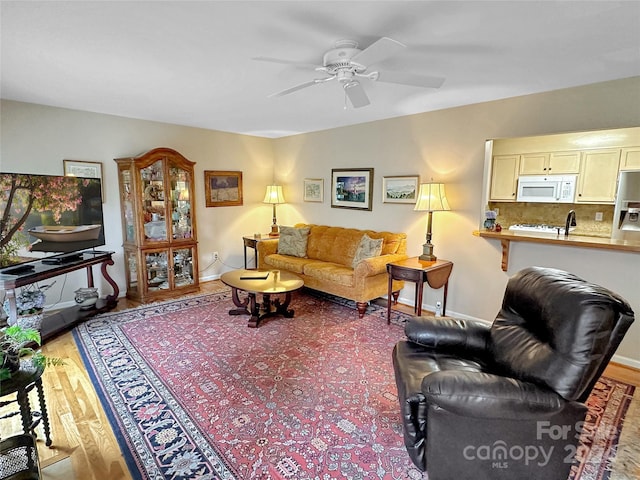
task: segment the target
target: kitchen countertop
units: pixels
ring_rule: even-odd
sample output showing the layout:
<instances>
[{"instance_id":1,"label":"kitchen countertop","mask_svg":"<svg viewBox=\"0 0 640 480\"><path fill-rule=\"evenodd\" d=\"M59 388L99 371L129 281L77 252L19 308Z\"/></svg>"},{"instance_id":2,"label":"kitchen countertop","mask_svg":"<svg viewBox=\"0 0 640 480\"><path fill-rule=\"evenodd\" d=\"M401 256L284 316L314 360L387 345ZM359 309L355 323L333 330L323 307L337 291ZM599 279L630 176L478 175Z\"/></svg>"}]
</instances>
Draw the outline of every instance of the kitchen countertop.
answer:
<instances>
[{"instance_id":1,"label":"kitchen countertop","mask_svg":"<svg viewBox=\"0 0 640 480\"><path fill-rule=\"evenodd\" d=\"M626 240L598 237L586 236L571 234L567 237L563 235L509 230L504 229L500 232L483 230L474 232L474 235L484 238L497 239L501 241L502 247L502 270L507 271L508 264L509 246L511 241L551 244L554 245L604 249L631 252L640 252L640 240Z\"/></svg>"}]
</instances>

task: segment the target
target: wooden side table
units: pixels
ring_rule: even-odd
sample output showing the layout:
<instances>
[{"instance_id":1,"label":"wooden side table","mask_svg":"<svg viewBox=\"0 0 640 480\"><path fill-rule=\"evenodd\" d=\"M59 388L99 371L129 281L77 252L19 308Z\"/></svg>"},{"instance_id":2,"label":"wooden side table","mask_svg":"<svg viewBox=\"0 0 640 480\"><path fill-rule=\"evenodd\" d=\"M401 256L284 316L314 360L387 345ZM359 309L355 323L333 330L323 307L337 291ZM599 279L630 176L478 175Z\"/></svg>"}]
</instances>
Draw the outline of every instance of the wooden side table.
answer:
<instances>
[{"instance_id":1,"label":"wooden side table","mask_svg":"<svg viewBox=\"0 0 640 480\"><path fill-rule=\"evenodd\" d=\"M254 261L255 263L253 268L256 269L258 268L258 260L257 243L263 240L271 239L276 237L269 237L268 234L262 234L261 238L256 238L252 235L253 236L243 236L244 248L244 268L249 269L247 261L247 248L254 248Z\"/></svg>"},{"instance_id":2,"label":"wooden side table","mask_svg":"<svg viewBox=\"0 0 640 480\"><path fill-rule=\"evenodd\" d=\"M30 361L22 361L20 369L12 375L10 379L0 381L0 390L2 397L15 393L16 400L0 401L0 408L15 402L18 403L21 416L24 433L35 435L34 431L41 419L43 423L45 436L45 444L49 447L52 443L50 435L50 428L41 376L43 372L43 368L34 366ZM40 406L40 412L32 412L30 406L28 394L35 386ZM1 418L7 418L17 414L19 412L12 412L0 417Z\"/></svg>"},{"instance_id":3,"label":"wooden side table","mask_svg":"<svg viewBox=\"0 0 640 480\"><path fill-rule=\"evenodd\" d=\"M431 288L436 289L444 287L442 313L445 316L448 288L448 280L453 267L453 262L445 260L438 260L431 262L420 261L418 257L412 257L404 260L387 264L388 282L387 323L390 324L390 319L392 296L392 286L393 280L403 280L415 282L415 300L414 311L419 317L422 312L423 287L425 280Z\"/></svg>"}]
</instances>

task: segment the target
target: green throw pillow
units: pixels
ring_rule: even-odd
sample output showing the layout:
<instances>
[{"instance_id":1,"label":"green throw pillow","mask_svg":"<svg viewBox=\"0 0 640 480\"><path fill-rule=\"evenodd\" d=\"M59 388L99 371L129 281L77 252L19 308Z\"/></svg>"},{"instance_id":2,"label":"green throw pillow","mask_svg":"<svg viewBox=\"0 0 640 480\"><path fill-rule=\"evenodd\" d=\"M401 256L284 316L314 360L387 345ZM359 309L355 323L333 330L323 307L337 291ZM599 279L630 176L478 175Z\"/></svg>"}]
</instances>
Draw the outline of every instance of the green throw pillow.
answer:
<instances>
[{"instance_id":1,"label":"green throw pillow","mask_svg":"<svg viewBox=\"0 0 640 480\"><path fill-rule=\"evenodd\" d=\"M310 231L310 227L299 228L282 226L280 228L280 234L278 246L278 254L289 255L303 258L306 257L306 253L308 236Z\"/></svg>"},{"instance_id":2,"label":"green throw pillow","mask_svg":"<svg viewBox=\"0 0 640 480\"><path fill-rule=\"evenodd\" d=\"M374 239L370 238L367 234L364 234L361 239L356 251L352 264L352 268L356 268L357 264L361 262L362 260L380 255L382 251L383 242L383 238L378 239Z\"/></svg>"}]
</instances>

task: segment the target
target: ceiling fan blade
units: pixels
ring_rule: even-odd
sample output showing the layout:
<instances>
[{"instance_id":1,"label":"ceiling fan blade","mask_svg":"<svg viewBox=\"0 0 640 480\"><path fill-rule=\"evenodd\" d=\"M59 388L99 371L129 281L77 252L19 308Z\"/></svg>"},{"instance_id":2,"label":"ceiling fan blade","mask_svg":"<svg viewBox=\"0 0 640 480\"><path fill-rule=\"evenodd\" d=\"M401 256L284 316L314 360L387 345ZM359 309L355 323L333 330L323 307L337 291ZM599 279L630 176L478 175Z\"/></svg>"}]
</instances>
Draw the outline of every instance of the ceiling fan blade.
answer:
<instances>
[{"instance_id":1,"label":"ceiling fan blade","mask_svg":"<svg viewBox=\"0 0 640 480\"><path fill-rule=\"evenodd\" d=\"M440 88L446 79L439 77L427 76L404 72L386 71L382 72L377 72L377 76L372 77L374 80L387 83L392 83L427 88Z\"/></svg>"},{"instance_id":2,"label":"ceiling fan blade","mask_svg":"<svg viewBox=\"0 0 640 480\"><path fill-rule=\"evenodd\" d=\"M283 96L305 88L332 80L336 77L334 76L321 79L316 79L302 83L273 94L269 95L268 98Z\"/></svg>"},{"instance_id":3,"label":"ceiling fan blade","mask_svg":"<svg viewBox=\"0 0 640 480\"><path fill-rule=\"evenodd\" d=\"M370 101L364 89L360 83L356 81L352 81L344 85L345 92L351 103L354 108L358 108L363 107L370 104Z\"/></svg>"},{"instance_id":4,"label":"ceiling fan blade","mask_svg":"<svg viewBox=\"0 0 640 480\"><path fill-rule=\"evenodd\" d=\"M393 55L407 47L403 44L387 37L382 37L361 52L352 57L351 61L366 67L381 61Z\"/></svg>"},{"instance_id":5,"label":"ceiling fan blade","mask_svg":"<svg viewBox=\"0 0 640 480\"><path fill-rule=\"evenodd\" d=\"M300 62L283 59L274 58L270 57L252 57L252 60L283 64L295 66L299 68L315 70L315 69L322 68L320 65L310 64L311 63Z\"/></svg>"}]
</instances>

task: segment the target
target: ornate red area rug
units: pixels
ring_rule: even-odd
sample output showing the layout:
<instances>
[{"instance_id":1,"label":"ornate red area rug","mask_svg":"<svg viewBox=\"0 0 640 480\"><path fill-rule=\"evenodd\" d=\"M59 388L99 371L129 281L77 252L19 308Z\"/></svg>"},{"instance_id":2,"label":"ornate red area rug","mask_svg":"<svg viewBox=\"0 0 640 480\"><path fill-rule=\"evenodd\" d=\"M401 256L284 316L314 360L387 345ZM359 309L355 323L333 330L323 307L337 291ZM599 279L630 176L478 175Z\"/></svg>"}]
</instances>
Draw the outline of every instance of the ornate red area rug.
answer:
<instances>
[{"instance_id":1,"label":"ornate red area rug","mask_svg":"<svg viewBox=\"0 0 640 480\"><path fill-rule=\"evenodd\" d=\"M300 291L292 300L295 318L271 318L255 329L247 328L247 317L227 315L232 306L229 293L200 296L98 316L74 329L76 341L135 479L321 479L427 479L412 465L404 448L391 357L392 347L403 337L402 314L397 313L392 325L386 325L386 309L373 305L361 320L351 305ZM606 440L584 438L581 465L574 471L574 480L605 479L601 465L610 463L633 387L604 378L599 384L589 418L595 432L606 430ZM590 455L596 445L605 449L601 455Z\"/></svg>"}]
</instances>

